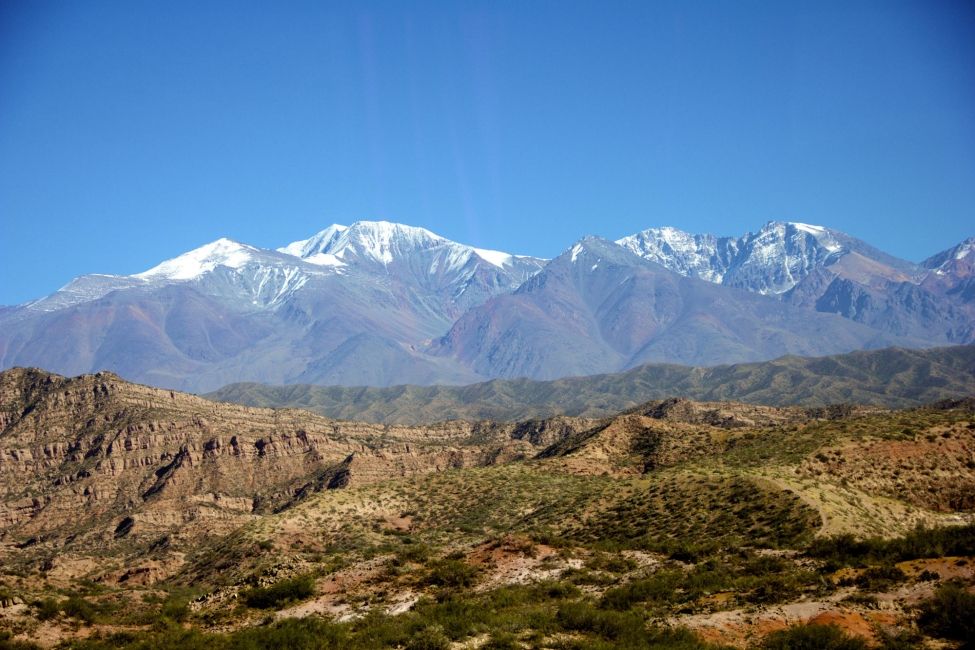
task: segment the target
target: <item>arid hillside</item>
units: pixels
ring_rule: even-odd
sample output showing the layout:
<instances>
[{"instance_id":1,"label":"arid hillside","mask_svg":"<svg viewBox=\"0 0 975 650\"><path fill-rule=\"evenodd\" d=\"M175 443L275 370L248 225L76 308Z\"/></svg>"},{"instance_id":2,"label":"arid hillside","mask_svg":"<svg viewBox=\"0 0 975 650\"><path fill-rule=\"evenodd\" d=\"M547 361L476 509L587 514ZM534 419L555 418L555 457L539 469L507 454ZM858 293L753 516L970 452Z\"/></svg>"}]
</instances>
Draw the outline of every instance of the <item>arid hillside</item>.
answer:
<instances>
[{"instance_id":1,"label":"arid hillside","mask_svg":"<svg viewBox=\"0 0 975 650\"><path fill-rule=\"evenodd\" d=\"M71 378L16 368L0 375L0 647L198 647L401 648L780 647L802 636L851 644L837 647L952 647L961 641L975 577L975 400L953 400L901 411L851 405L805 408L673 399L649 402L602 420L565 417L510 423L456 421L426 426L390 426L330 420L303 411L244 407L131 384L105 373Z\"/></svg>"}]
</instances>

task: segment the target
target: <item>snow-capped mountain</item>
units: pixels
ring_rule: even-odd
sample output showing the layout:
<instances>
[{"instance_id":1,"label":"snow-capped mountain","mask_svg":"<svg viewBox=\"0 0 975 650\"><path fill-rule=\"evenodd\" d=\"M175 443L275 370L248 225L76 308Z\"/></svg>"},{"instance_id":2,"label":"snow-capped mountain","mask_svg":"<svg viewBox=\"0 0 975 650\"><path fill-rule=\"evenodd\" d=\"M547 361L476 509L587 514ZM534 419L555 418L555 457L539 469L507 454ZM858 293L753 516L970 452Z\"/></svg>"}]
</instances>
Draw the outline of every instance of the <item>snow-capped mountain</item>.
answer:
<instances>
[{"instance_id":1,"label":"snow-capped mountain","mask_svg":"<svg viewBox=\"0 0 975 650\"><path fill-rule=\"evenodd\" d=\"M90 275L79 277L52 295L0 314L0 366L36 365L71 374L109 367L132 379L180 388L211 389L241 376L274 382L297 381L363 383L462 381L477 377L448 361L426 357L418 350L429 340L443 334L461 313L498 293L512 291L545 264L542 260L474 248L453 242L424 229L385 222L357 222L348 227L334 225L307 239L273 251L226 239L214 241L131 276Z\"/></svg>"},{"instance_id":2,"label":"snow-capped mountain","mask_svg":"<svg viewBox=\"0 0 975 650\"><path fill-rule=\"evenodd\" d=\"M620 239L616 243L645 259L655 262L681 275L698 278L720 284L738 253L737 239L729 237L719 237L709 234L691 234L673 227L649 228L636 234Z\"/></svg>"},{"instance_id":3,"label":"snow-capped mountain","mask_svg":"<svg viewBox=\"0 0 975 650\"><path fill-rule=\"evenodd\" d=\"M185 283L208 284L222 287L225 298L263 307L273 306L306 283L311 276L323 274L323 270L293 256L254 247L227 239L221 238L157 265L143 272L128 276L93 274L78 277L48 297L29 303L28 309L36 311L55 311L101 298L112 292L129 289L149 290L167 285Z\"/></svg>"},{"instance_id":4,"label":"snow-capped mountain","mask_svg":"<svg viewBox=\"0 0 975 650\"><path fill-rule=\"evenodd\" d=\"M962 296L975 292L964 279L971 276L971 248L965 242L918 265L895 258L847 234L821 226L795 222L771 221L756 232L736 237L716 237L712 235L694 235L672 228L653 228L619 240L620 245L644 258L658 263L679 274L777 297L788 303L826 313L833 313L892 334L921 338L936 336L954 344L972 340L972 315L969 308L950 298L955 295Z\"/></svg>"},{"instance_id":5,"label":"snow-capped mountain","mask_svg":"<svg viewBox=\"0 0 975 650\"><path fill-rule=\"evenodd\" d=\"M920 266L935 272L940 275L944 275L960 266L964 265L969 268L975 264L975 238L968 238L957 245L931 257L923 261Z\"/></svg>"},{"instance_id":6,"label":"snow-capped mountain","mask_svg":"<svg viewBox=\"0 0 975 650\"><path fill-rule=\"evenodd\" d=\"M541 269L545 260L463 245L440 236L426 229L383 221L358 221L349 226L334 224L308 239L296 241L277 250L298 257L312 264L338 268L350 265L377 273L410 278L414 282L449 299L456 309L446 308L456 315L498 293L512 290Z\"/></svg>"},{"instance_id":7,"label":"snow-capped mountain","mask_svg":"<svg viewBox=\"0 0 975 650\"><path fill-rule=\"evenodd\" d=\"M537 259L524 256L516 256L503 252L476 248L448 240L424 228L383 221L358 221L349 226L334 224L308 239L296 241L277 250L317 264L334 265L338 259L341 265L346 260L368 261L387 266L395 261L413 257L422 252L433 252L437 254L436 265L445 264L445 268L461 268L473 257L500 268L515 266L521 260Z\"/></svg>"},{"instance_id":8,"label":"snow-capped mountain","mask_svg":"<svg viewBox=\"0 0 975 650\"><path fill-rule=\"evenodd\" d=\"M921 266L929 271L922 284L927 288L936 292L941 293L954 300L975 309L975 238L968 238L957 245L922 262Z\"/></svg>"},{"instance_id":9,"label":"snow-capped mountain","mask_svg":"<svg viewBox=\"0 0 975 650\"><path fill-rule=\"evenodd\" d=\"M843 233L819 226L795 222L771 221L756 232L737 237L718 237L709 234L695 235L670 227L654 228L620 239L617 243L638 255L683 275L765 294L781 294L792 288L815 269L831 265L847 254L867 248L865 244Z\"/></svg>"},{"instance_id":10,"label":"snow-capped mountain","mask_svg":"<svg viewBox=\"0 0 975 650\"><path fill-rule=\"evenodd\" d=\"M821 314L792 306L774 298L679 275L612 242L590 237L578 241L512 294L501 294L466 313L436 345L437 354L460 359L483 376L551 378L618 371L644 363L664 361L698 365L735 362L793 354L820 355L840 350L912 343L830 314Z\"/></svg>"},{"instance_id":11,"label":"snow-capped mountain","mask_svg":"<svg viewBox=\"0 0 975 650\"><path fill-rule=\"evenodd\" d=\"M757 232L735 237L689 234L673 228L653 228L614 243L596 238L581 239L552 261L466 246L421 228L380 221L359 221L347 226L335 224L315 234L273 250L222 238L130 276L83 275L49 296L24 305L0 309L0 367L37 366L69 375L106 369L136 381L179 389L210 390L235 381L361 385L464 383L499 376L547 377L618 370L651 360L702 364L765 359L785 353L820 354L893 344L909 347L975 341L975 283L972 272L973 243L970 239L918 266L892 257L836 230L799 223L770 222Z\"/></svg>"}]
</instances>

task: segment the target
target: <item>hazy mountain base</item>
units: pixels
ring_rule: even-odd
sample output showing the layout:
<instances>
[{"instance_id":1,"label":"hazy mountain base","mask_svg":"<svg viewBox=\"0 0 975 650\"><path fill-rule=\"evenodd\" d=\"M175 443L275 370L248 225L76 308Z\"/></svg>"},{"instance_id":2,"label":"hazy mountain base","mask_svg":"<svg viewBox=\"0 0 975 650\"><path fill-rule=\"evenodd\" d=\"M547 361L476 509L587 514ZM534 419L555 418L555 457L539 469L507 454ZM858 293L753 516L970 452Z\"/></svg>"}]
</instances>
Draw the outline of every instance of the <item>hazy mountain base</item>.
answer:
<instances>
[{"instance_id":1,"label":"hazy mountain base","mask_svg":"<svg viewBox=\"0 0 975 650\"><path fill-rule=\"evenodd\" d=\"M963 638L975 575L975 533L971 527L938 532L911 532L915 526L971 522L975 489L975 401L906 411L842 408L812 410L670 400L646 405L617 417L590 423L565 418L543 425L475 429L445 444L443 429L428 428L428 450L479 451L496 446L500 434L521 445L521 458L479 455L481 467L403 462L416 452L383 440L423 433L340 423L328 440L314 435L327 422L295 412L286 421L300 423L313 447L325 449L354 434L375 452L354 454L320 486L341 489L296 489L275 515L256 507L243 514L232 499L262 486L222 485L216 478L229 468L245 476L290 458L281 438L263 455L221 455L212 443L222 428L279 427L268 411L223 405L120 382L112 377L48 378L22 373L4 384L3 474L31 458L52 473L32 487L37 503L28 524L4 525L0 559L3 566L0 629L48 647L60 641L79 647L547 647L704 647L705 642L794 648L773 632L790 624L835 623L854 636L890 647L919 647L936 637L949 645ZM170 498L190 503L207 493L210 516L166 521L157 491L111 502L104 517L43 524L50 487L74 482L79 512L99 505L99 475L111 470L122 484L157 471L140 442L139 421L165 422L159 410L166 399L177 402L186 422L163 431L181 431L188 454L180 471L170 473ZM95 428L114 446L86 448L89 476L58 473L58 435L69 448ZM816 647L863 647L827 628L809 627L788 633ZM905 542L824 542L821 536L846 533L861 537L909 535ZM46 430L32 447L25 435ZM4 501L20 488L6 484ZM229 529L211 529L221 517ZM30 520L39 534L27 539Z\"/></svg>"},{"instance_id":2,"label":"hazy mountain base","mask_svg":"<svg viewBox=\"0 0 975 650\"><path fill-rule=\"evenodd\" d=\"M231 384L205 396L210 399L256 406L302 408L333 418L395 424L421 424L453 419L515 421L559 415L605 417L647 401L679 395L698 400L730 400L771 405L820 406L845 402L899 408L975 394L975 345L922 350L888 349L818 358L787 357L767 362L700 368L653 363L623 373L569 378L551 381L498 380L465 386L399 386L387 388L300 385L274 386L250 383Z\"/></svg>"}]
</instances>

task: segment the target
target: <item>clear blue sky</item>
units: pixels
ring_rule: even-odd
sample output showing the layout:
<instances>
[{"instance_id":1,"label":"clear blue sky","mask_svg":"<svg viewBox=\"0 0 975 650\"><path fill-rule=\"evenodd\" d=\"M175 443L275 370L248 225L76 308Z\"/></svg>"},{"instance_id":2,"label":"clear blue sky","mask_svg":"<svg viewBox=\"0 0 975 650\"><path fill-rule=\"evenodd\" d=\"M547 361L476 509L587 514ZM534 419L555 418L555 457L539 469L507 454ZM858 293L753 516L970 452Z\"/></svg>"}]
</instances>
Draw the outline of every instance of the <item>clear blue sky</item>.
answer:
<instances>
[{"instance_id":1,"label":"clear blue sky","mask_svg":"<svg viewBox=\"0 0 975 650\"><path fill-rule=\"evenodd\" d=\"M462 243L552 257L584 233L616 238L656 224L735 235L777 218L824 224L849 232L902 257L918 260L975 233L975 3L942 1L598 2L196 2L3 0L0 4L0 304L16 303L48 293L82 272L133 273L222 235L268 248L307 236L333 222L380 218L424 226Z\"/></svg>"}]
</instances>

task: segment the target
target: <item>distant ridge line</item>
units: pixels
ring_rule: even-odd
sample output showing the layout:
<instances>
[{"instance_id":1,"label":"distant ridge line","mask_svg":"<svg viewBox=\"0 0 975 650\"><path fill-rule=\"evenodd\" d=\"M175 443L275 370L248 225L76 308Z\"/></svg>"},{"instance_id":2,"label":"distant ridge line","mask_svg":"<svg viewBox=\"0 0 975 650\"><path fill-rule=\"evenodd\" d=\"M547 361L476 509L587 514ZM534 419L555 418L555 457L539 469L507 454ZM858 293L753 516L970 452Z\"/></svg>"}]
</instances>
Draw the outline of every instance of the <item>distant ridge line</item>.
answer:
<instances>
[{"instance_id":1,"label":"distant ridge line","mask_svg":"<svg viewBox=\"0 0 975 650\"><path fill-rule=\"evenodd\" d=\"M683 366L672 364L649 364L618 373L540 381L524 379L496 380L462 386L434 386L350 387L301 384L274 386L252 383L235 383L203 396L209 399L255 406L302 408L331 418L391 424L424 424L453 419L514 421L563 415L591 417L608 416L650 400L682 397L702 401L736 401L774 406L795 405L813 407L844 403L903 408L941 400L975 395L975 344L919 350L889 348L821 357L783 357L771 361L704 367Z\"/></svg>"}]
</instances>

